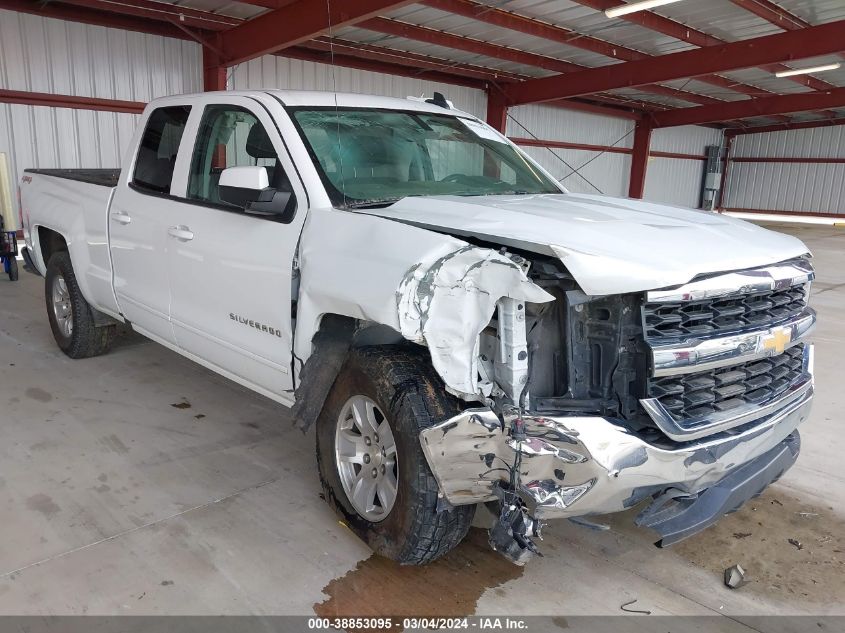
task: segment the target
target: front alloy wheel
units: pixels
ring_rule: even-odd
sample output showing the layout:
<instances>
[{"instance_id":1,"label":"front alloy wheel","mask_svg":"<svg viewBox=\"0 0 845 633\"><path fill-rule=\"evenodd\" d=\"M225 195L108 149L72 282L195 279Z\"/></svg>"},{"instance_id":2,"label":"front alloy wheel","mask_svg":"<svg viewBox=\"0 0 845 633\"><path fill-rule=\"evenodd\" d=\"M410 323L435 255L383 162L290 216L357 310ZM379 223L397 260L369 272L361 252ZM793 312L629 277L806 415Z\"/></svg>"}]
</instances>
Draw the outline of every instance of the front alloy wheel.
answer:
<instances>
[{"instance_id":1,"label":"front alloy wheel","mask_svg":"<svg viewBox=\"0 0 845 633\"><path fill-rule=\"evenodd\" d=\"M335 456L341 482L348 499L359 515L372 522L382 521L389 513L396 502L398 483L398 467L395 441L387 419L372 399L363 395L354 395L346 402L338 417L335 444Z\"/></svg>"}]
</instances>

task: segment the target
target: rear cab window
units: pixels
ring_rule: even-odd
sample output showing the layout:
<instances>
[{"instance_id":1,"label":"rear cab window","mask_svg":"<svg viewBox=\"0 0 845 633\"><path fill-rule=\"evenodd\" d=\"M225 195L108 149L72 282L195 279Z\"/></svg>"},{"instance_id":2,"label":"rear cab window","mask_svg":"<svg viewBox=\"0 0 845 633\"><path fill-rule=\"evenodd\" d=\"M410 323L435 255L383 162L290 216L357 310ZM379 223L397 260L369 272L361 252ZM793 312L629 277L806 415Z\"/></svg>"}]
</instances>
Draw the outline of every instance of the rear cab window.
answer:
<instances>
[{"instance_id":1,"label":"rear cab window","mask_svg":"<svg viewBox=\"0 0 845 633\"><path fill-rule=\"evenodd\" d=\"M134 186L143 191L159 194L169 194L179 147L191 109L190 106L173 106L159 108L153 111L148 119L138 150L132 180Z\"/></svg>"}]
</instances>

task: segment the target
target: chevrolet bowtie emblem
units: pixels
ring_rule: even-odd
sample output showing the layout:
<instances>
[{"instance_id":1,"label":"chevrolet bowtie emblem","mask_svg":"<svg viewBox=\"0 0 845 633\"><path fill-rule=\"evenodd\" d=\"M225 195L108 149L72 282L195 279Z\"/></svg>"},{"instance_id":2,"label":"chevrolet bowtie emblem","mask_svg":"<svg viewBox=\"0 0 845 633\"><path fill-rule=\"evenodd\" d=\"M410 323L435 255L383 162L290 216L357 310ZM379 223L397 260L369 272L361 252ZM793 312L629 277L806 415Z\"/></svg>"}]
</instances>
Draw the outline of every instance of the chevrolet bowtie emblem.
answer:
<instances>
[{"instance_id":1,"label":"chevrolet bowtie emblem","mask_svg":"<svg viewBox=\"0 0 845 633\"><path fill-rule=\"evenodd\" d=\"M764 349L772 351L772 355L780 354L784 352L786 345L792 340L791 331L789 328L780 328L763 337L762 343Z\"/></svg>"}]
</instances>

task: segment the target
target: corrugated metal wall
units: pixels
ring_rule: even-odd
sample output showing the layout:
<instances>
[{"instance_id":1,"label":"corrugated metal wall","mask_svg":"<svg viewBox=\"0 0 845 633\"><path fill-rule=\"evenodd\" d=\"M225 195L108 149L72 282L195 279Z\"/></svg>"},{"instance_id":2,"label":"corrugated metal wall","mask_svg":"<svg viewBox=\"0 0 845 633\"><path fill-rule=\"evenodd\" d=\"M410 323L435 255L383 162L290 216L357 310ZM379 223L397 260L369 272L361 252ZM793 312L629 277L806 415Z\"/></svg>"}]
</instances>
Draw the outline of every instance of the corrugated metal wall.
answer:
<instances>
[{"instance_id":1,"label":"corrugated metal wall","mask_svg":"<svg viewBox=\"0 0 845 633\"><path fill-rule=\"evenodd\" d=\"M146 102L155 97L201 90L201 50L198 44L182 40L40 17L27 14L0 10L0 80L3 88L30 91Z\"/></svg>"},{"instance_id":2,"label":"corrugated metal wall","mask_svg":"<svg viewBox=\"0 0 845 633\"><path fill-rule=\"evenodd\" d=\"M0 10L0 88L16 90L145 102L160 96L201 90L201 50L198 44L175 39L45 18L22 13ZM12 182L18 182L24 168L116 167L120 165L135 128L137 115L39 106L0 104L0 151L9 154Z\"/></svg>"},{"instance_id":3,"label":"corrugated metal wall","mask_svg":"<svg viewBox=\"0 0 845 633\"><path fill-rule=\"evenodd\" d=\"M698 208L705 165L705 161L673 158L650 157L647 173L644 198L658 202L687 207ZM704 155L707 145L721 145L723 134L721 130L697 126L684 126L655 130L652 135L651 151Z\"/></svg>"},{"instance_id":4,"label":"corrugated metal wall","mask_svg":"<svg viewBox=\"0 0 845 633\"><path fill-rule=\"evenodd\" d=\"M483 91L454 85L446 85L421 79L410 78L339 67L333 68L329 65L275 56L266 56L237 65L229 74L229 88L236 90L271 88L302 90L318 90L370 94L403 98L409 96L432 95L434 91L443 92L458 108L483 118L486 114L486 95Z\"/></svg>"},{"instance_id":5,"label":"corrugated metal wall","mask_svg":"<svg viewBox=\"0 0 845 633\"><path fill-rule=\"evenodd\" d=\"M630 148L633 141L633 122L625 119L603 116L544 105L526 105L512 108L509 113L507 132L508 136ZM625 154L570 149L531 147L522 147L526 152L563 183L570 191L582 193L602 193L615 196L627 195L631 157Z\"/></svg>"},{"instance_id":6,"label":"corrugated metal wall","mask_svg":"<svg viewBox=\"0 0 845 633\"><path fill-rule=\"evenodd\" d=\"M845 214L845 163L822 163L731 162L722 206L727 208L808 213ZM731 157L773 158L845 158L845 125L801 130L793 130L736 136Z\"/></svg>"},{"instance_id":7,"label":"corrugated metal wall","mask_svg":"<svg viewBox=\"0 0 845 633\"><path fill-rule=\"evenodd\" d=\"M508 136L632 148L634 123L629 120L567 110L551 106L529 105L511 109L508 124ZM630 171L631 155L572 149L524 147L525 151L553 174L561 178L565 186L573 191L587 193L602 193L615 196L627 196ZM704 164L701 160L650 157L644 196L647 200L688 207L698 207ZM719 130L698 126L683 127L655 130L652 136L651 149L655 151L685 154L703 155L707 145L720 145L723 133Z\"/></svg>"}]
</instances>

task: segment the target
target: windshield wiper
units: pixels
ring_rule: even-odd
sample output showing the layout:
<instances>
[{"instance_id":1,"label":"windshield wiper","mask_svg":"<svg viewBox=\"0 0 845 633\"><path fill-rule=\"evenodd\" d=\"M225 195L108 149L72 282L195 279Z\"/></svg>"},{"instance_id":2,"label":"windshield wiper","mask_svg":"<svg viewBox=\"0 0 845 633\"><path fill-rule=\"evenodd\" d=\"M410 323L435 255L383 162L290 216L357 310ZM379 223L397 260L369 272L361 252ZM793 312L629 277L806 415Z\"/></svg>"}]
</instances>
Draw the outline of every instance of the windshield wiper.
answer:
<instances>
[{"instance_id":1,"label":"windshield wiper","mask_svg":"<svg viewBox=\"0 0 845 633\"><path fill-rule=\"evenodd\" d=\"M356 202L348 202L343 205L347 208L354 209L383 208L393 205L404 197L399 197L401 198L377 200L364 200Z\"/></svg>"}]
</instances>

